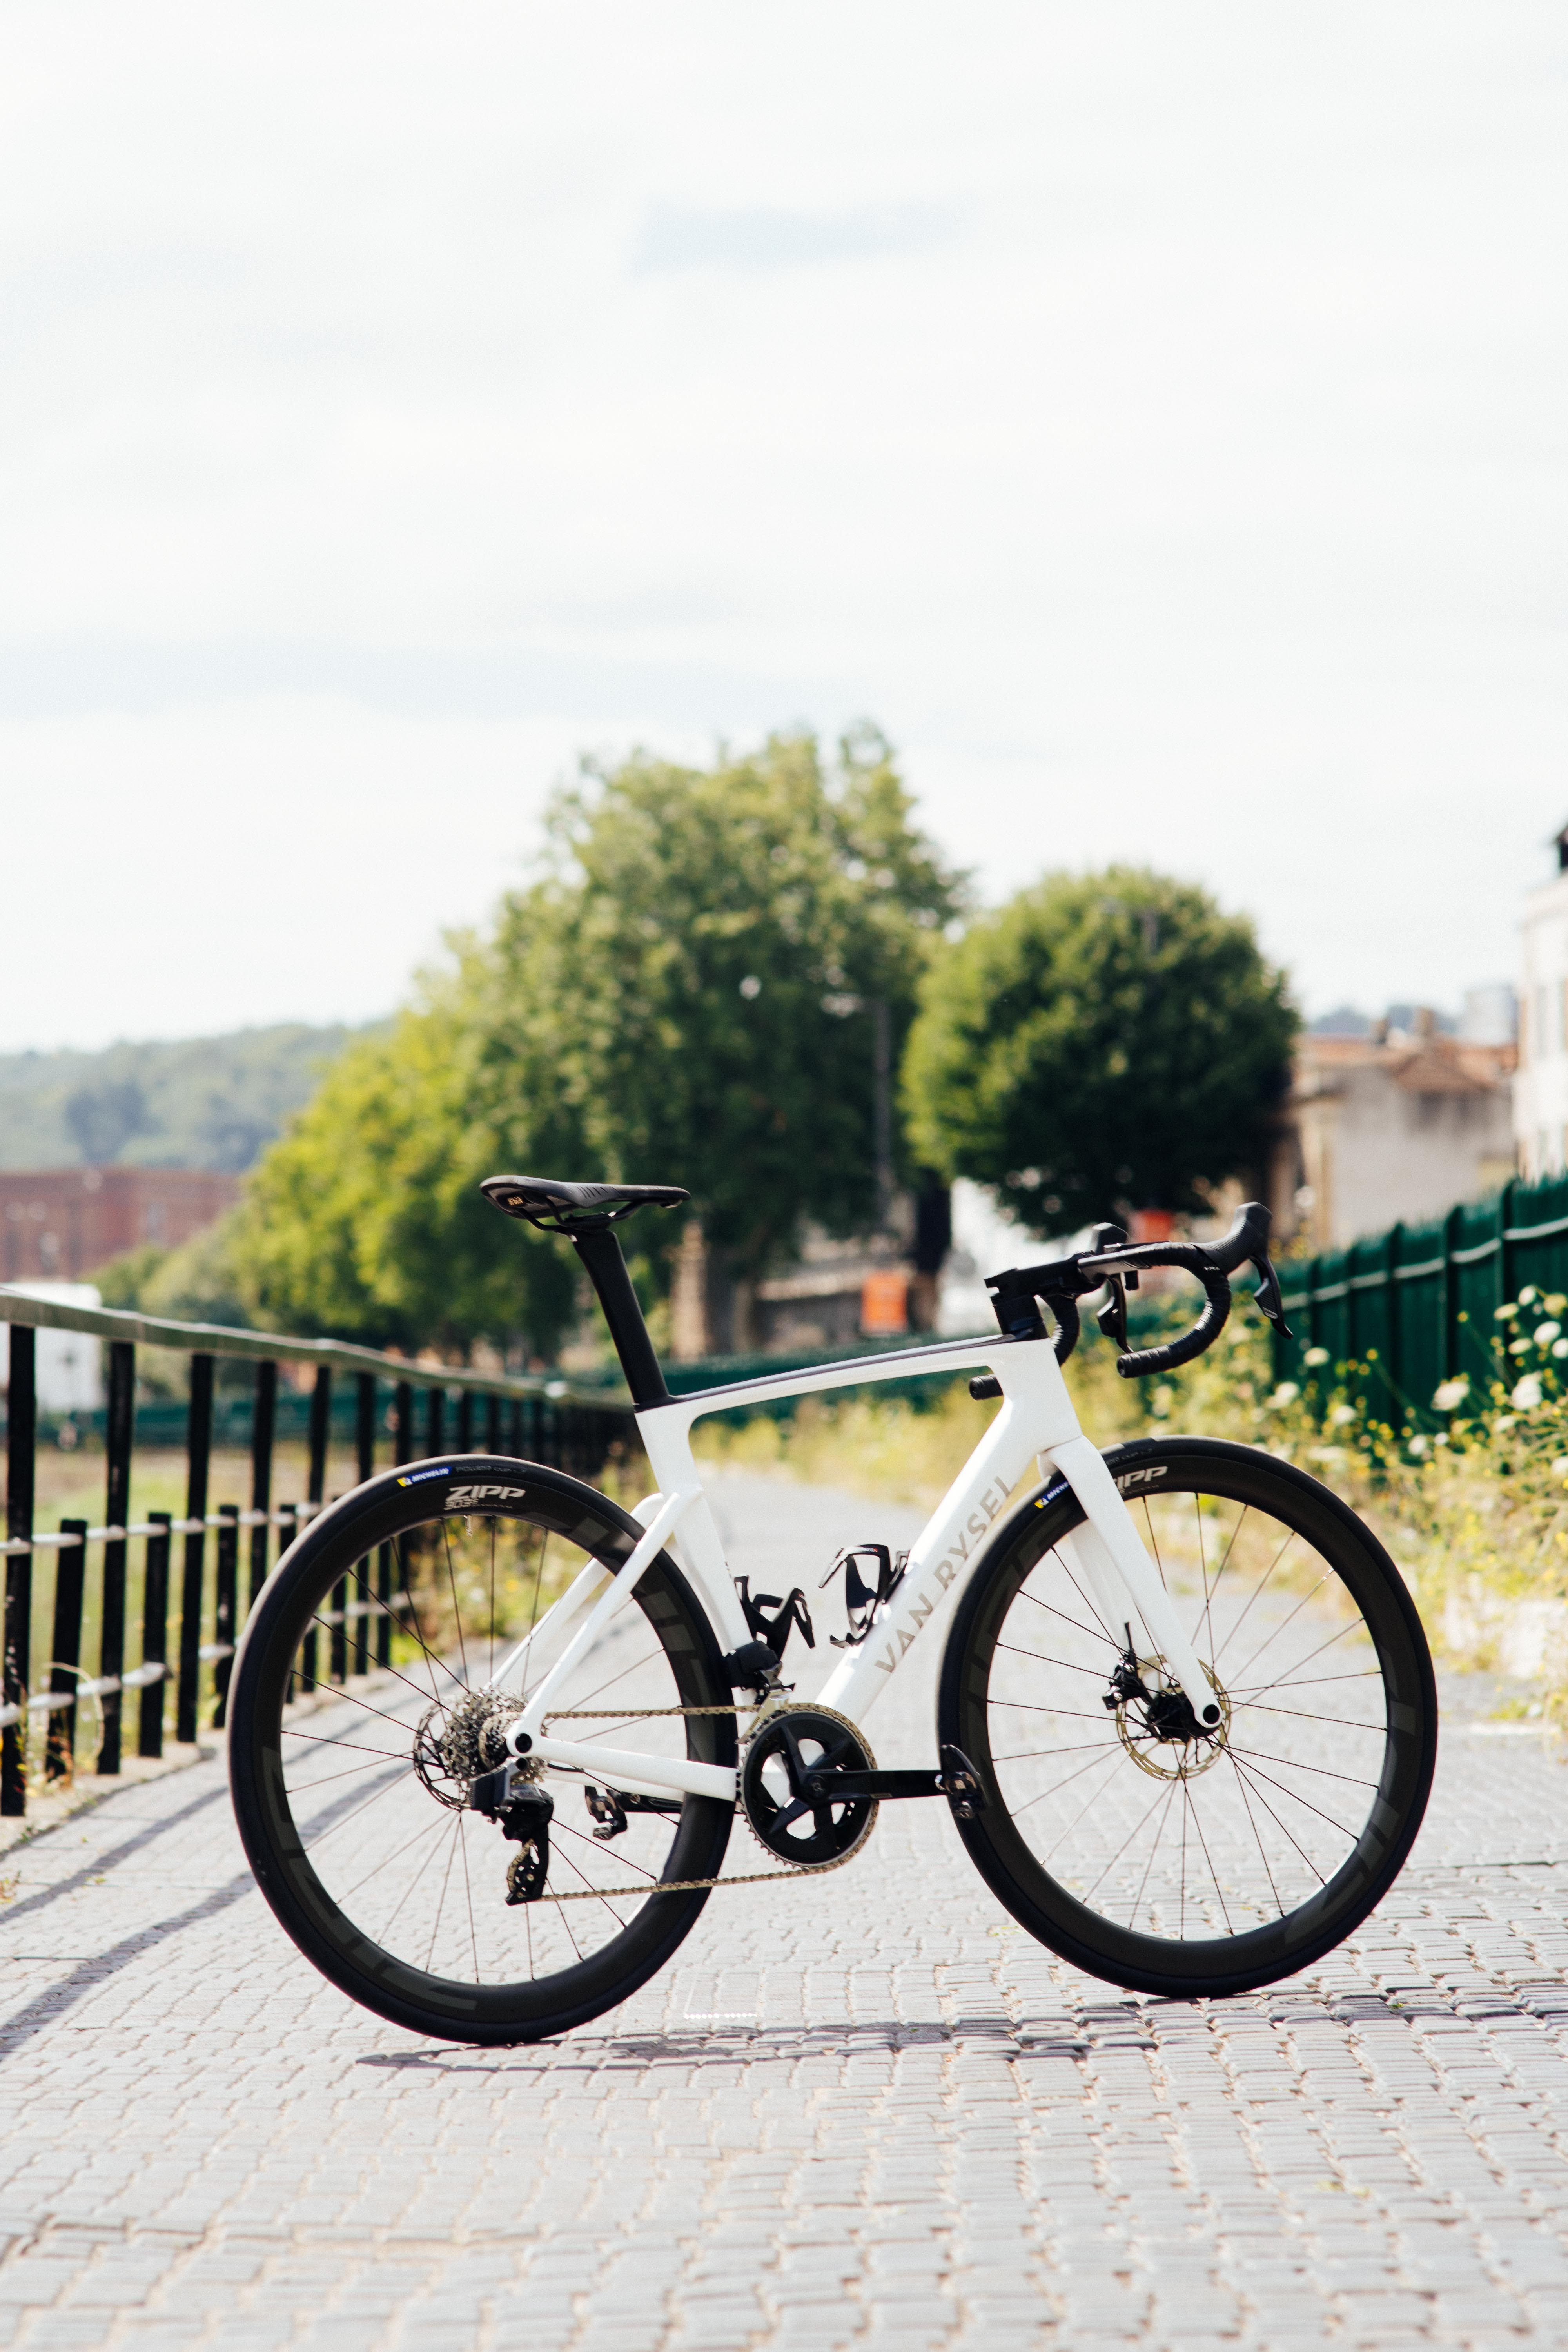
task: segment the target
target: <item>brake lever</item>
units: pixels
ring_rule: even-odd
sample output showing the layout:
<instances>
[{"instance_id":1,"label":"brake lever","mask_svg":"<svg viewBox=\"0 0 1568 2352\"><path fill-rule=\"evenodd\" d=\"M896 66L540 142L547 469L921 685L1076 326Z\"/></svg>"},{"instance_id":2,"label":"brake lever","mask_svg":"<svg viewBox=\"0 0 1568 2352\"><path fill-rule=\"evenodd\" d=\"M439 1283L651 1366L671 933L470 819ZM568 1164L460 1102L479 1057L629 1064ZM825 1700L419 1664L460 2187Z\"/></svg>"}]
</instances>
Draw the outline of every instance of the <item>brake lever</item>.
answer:
<instances>
[{"instance_id":1,"label":"brake lever","mask_svg":"<svg viewBox=\"0 0 1568 2352\"><path fill-rule=\"evenodd\" d=\"M1252 1261L1258 1274L1258 1282L1254 1300L1259 1310L1280 1336L1289 1338L1293 1336L1286 1320L1277 1271L1271 1260L1265 1255Z\"/></svg>"},{"instance_id":2,"label":"brake lever","mask_svg":"<svg viewBox=\"0 0 1568 2352\"><path fill-rule=\"evenodd\" d=\"M1119 1351L1125 1351L1128 1344L1127 1303L1122 1280L1114 1276L1108 1276L1106 1299L1096 1313L1096 1322L1101 1333L1115 1345Z\"/></svg>"}]
</instances>

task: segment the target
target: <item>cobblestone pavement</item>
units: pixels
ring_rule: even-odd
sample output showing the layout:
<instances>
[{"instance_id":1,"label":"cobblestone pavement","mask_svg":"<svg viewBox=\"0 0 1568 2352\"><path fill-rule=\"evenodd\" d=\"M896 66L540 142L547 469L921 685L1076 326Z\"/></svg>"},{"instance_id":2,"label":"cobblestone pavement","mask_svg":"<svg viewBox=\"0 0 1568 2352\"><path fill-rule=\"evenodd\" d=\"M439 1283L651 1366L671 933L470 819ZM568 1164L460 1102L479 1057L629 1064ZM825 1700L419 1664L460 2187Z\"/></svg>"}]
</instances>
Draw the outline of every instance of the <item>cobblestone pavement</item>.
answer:
<instances>
[{"instance_id":1,"label":"cobblestone pavement","mask_svg":"<svg viewBox=\"0 0 1568 2352\"><path fill-rule=\"evenodd\" d=\"M217 1759L125 1791L0 1860L20 1880L0 1918L0 2342L36 2347L206 2345L643 2352L648 2347L1026 2346L1560 2345L1568 2340L1567 1770L1538 1739L1471 1728L1493 1694L1454 1682L1429 1826L1392 1898L1329 1964L1255 1999L1182 2005L1122 1995L1058 1963L1015 1928L977 1879L938 1806L888 1808L863 1858L826 1880L716 1896L674 1966L623 2010L552 2045L495 2053L425 2045L351 2007L293 1952L248 1885ZM737 1561L769 1582L854 1537L901 1537L910 1515L741 1477L719 1489ZM872 1722L880 1761L916 1760L920 1728Z\"/></svg>"}]
</instances>

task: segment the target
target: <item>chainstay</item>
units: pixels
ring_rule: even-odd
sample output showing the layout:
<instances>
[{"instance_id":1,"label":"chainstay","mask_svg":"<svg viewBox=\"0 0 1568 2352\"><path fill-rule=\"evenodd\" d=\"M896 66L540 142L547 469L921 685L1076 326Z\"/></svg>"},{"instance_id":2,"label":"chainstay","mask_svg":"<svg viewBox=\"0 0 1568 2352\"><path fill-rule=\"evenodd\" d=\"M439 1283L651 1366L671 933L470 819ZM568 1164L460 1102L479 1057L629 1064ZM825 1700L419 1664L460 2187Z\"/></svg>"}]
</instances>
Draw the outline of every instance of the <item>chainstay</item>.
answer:
<instances>
[{"instance_id":1,"label":"chainstay","mask_svg":"<svg viewBox=\"0 0 1568 2352\"><path fill-rule=\"evenodd\" d=\"M677 1892L711 1891L719 1887L771 1883L818 1875L844 1867L860 1849L858 1845L852 1853L824 1863L800 1864L784 1871L737 1874L728 1878L709 1877L611 1887L563 1891L545 1890L537 1899L547 1902L586 1901ZM631 1721L681 1717L737 1717L759 1711L757 1704L748 1706L731 1703L725 1705L679 1706L657 1708L578 1708L549 1711L542 1720L545 1723L565 1720Z\"/></svg>"},{"instance_id":2,"label":"chainstay","mask_svg":"<svg viewBox=\"0 0 1568 2352\"><path fill-rule=\"evenodd\" d=\"M546 1890L538 1899L556 1903L594 1900L671 1892L711 1891L715 1888L794 1880L822 1874L844 1867L860 1850L858 1844L852 1852L825 1863L800 1864L782 1872L757 1873L614 1887L563 1891ZM682 1716L737 1716L757 1710L732 1704L641 1709L572 1709L548 1713L543 1721L586 1719L626 1721Z\"/></svg>"}]
</instances>

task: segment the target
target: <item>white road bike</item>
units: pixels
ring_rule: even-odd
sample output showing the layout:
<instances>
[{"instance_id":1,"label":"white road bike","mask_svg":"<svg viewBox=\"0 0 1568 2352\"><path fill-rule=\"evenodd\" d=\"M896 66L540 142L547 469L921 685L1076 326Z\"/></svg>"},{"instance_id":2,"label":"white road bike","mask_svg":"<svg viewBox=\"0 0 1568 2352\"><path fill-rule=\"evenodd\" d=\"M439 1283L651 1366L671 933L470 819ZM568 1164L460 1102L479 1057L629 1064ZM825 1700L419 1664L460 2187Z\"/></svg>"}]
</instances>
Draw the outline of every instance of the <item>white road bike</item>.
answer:
<instances>
[{"instance_id":1,"label":"white road bike","mask_svg":"<svg viewBox=\"0 0 1568 2352\"><path fill-rule=\"evenodd\" d=\"M1391 1559L1366 1526L1317 1480L1263 1451L1194 1437L1159 1437L1100 1451L1080 1429L1060 1367L1079 1335L1079 1302L1100 1293L1100 1324L1126 1350L1126 1289L1147 1266L1179 1265L1205 1286L1203 1316L1173 1343L1118 1359L1131 1377L1184 1362L1211 1343L1230 1310L1230 1276L1251 1262L1261 1310L1281 1322L1264 1208L1249 1204L1218 1244L1131 1246L1108 1225L1089 1252L990 1277L999 1330L671 1397L659 1370L613 1226L638 1208L685 1201L681 1190L494 1177L482 1189L498 1208L571 1238L595 1285L625 1370L658 1490L633 1512L559 1470L488 1454L438 1458L381 1474L330 1507L289 1548L251 1612L230 1688L230 1774L239 1828L260 1888L297 1946L353 1999L407 2028L444 2040L505 2045L558 2033L625 2000L677 1950L715 1887L834 1870L861 1850L885 1801L939 1800L994 1895L1040 1942L1102 1979L1170 1997L1236 1994L1304 1969L1350 1934L1394 1882L1420 1824L1435 1764L1437 1712L1430 1658L1415 1611ZM868 1543L831 1564L845 1617L840 1659L817 1697L796 1702L784 1665L793 1635L816 1644L805 1593L759 1595L731 1575L689 1440L700 1417L743 1406L940 1373L965 1374L1000 1410L906 1558ZM864 1725L947 1621L929 1761L921 1769L879 1770ZM353 1633L346 1684L318 1681L319 1639L346 1611ZM751 1832L748 1869L721 1875L737 1815Z\"/></svg>"}]
</instances>

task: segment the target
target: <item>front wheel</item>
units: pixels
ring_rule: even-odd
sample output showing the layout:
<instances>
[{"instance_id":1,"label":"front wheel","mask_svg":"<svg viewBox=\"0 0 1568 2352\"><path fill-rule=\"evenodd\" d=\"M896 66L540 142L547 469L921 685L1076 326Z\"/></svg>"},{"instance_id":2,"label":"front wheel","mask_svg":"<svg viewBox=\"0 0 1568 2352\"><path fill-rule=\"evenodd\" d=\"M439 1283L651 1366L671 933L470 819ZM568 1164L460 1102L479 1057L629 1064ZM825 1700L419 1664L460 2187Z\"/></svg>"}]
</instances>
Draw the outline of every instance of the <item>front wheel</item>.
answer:
<instances>
[{"instance_id":1,"label":"front wheel","mask_svg":"<svg viewBox=\"0 0 1568 2352\"><path fill-rule=\"evenodd\" d=\"M1423 1817L1436 1760L1436 1702L1430 1657L1418 1616L1393 1562L1366 1526L1316 1480L1259 1451L1214 1441L1162 1439L1117 1447L1105 1457L1211 1682L1222 1713L1213 1732L1202 1731L1141 1622L1107 1622L1072 1541L1085 1517L1069 1487L1058 1481L1015 1513L983 1556L961 1603L943 1659L940 1738L963 1748L983 1776L987 1809L959 1831L987 1884L1017 1919L1049 1948L1102 1979L1176 1998L1240 1993L1301 1969L1340 1943L1381 1899L1405 1861Z\"/></svg>"}]
</instances>

